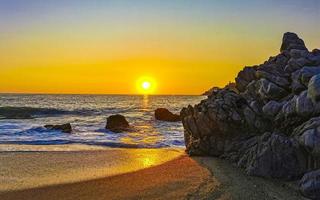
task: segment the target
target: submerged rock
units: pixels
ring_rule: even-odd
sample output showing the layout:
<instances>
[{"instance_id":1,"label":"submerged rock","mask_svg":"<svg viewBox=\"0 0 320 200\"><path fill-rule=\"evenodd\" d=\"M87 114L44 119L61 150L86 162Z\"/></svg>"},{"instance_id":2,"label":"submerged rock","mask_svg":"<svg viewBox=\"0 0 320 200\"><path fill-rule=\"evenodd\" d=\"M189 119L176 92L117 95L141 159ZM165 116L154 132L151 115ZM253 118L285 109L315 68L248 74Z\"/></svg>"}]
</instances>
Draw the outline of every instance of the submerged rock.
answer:
<instances>
[{"instance_id":1,"label":"submerged rock","mask_svg":"<svg viewBox=\"0 0 320 200\"><path fill-rule=\"evenodd\" d=\"M44 127L50 130L59 130L65 133L70 133L72 132L72 128L70 123L66 123L68 124L56 125L45 125Z\"/></svg>"},{"instance_id":2,"label":"submerged rock","mask_svg":"<svg viewBox=\"0 0 320 200\"><path fill-rule=\"evenodd\" d=\"M186 151L189 155L203 155L218 156L229 160L238 166L244 168L249 175L286 179L297 179L307 172L320 168L320 93L320 50L308 51L302 39L293 33L284 33L280 55L271 57L262 64L244 68L235 79L237 91L226 88L218 88L205 99L195 106L189 106L182 109L180 115L183 122Z\"/></svg>"},{"instance_id":3,"label":"submerged rock","mask_svg":"<svg viewBox=\"0 0 320 200\"><path fill-rule=\"evenodd\" d=\"M174 114L167 109L165 108L157 108L155 111L155 118L158 120L172 122L176 122L181 121L180 116L176 114Z\"/></svg>"},{"instance_id":4,"label":"submerged rock","mask_svg":"<svg viewBox=\"0 0 320 200\"><path fill-rule=\"evenodd\" d=\"M128 121L126 119L123 115L115 114L117 115L112 115L107 118L106 130L107 129L108 129L114 132L120 132L128 130L130 126L129 125Z\"/></svg>"}]
</instances>

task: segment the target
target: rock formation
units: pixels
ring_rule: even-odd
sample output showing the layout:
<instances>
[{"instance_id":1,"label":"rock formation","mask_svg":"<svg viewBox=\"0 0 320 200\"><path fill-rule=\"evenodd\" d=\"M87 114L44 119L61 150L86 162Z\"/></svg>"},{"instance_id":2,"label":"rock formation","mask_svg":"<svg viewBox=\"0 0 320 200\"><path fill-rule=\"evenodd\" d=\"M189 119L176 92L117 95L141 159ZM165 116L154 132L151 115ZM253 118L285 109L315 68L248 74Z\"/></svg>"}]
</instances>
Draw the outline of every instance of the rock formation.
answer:
<instances>
[{"instance_id":1,"label":"rock formation","mask_svg":"<svg viewBox=\"0 0 320 200\"><path fill-rule=\"evenodd\" d=\"M284 33L279 55L270 58L262 64L243 68L235 79L235 89L225 88L213 90L209 97L193 107L189 106L181 110L181 116L185 132L186 152L191 155L203 155L218 156L229 160L238 166L244 168L249 175L286 179L299 179L306 173L320 168L320 50L316 49L309 52L304 43L295 33ZM320 180L317 179L317 189L320 189ZM303 182L307 184L309 175ZM310 192L304 192L307 196Z\"/></svg>"},{"instance_id":2,"label":"rock formation","mask_svg":"<svg viewBox=\"0 0 320 200\"><path fill-rule=\"evenodd\" d=\"M108 129L114 132L120 132L128 130L130 127L128 122L124 116L117 114L116 115L112 115L107 118L106 130L107 129Z\"/></svg>"},{"instance_id":3,"label":"rock formation","mask_svg":"<svg viewBox=\"0 0 320 200\"><path fill-rule=\"evenodd\" d=\"M164 121L173 122L181 121L180 116L176 114L171 113L168 109L164 108L157 108L155 111L155 118L158 120Z\"/></svg>"},{"instance_id":4,"label":"rock formation","mask_svg":"<svg viewBox=\"0 0 320 200\"><path fill-rule=\"evenodd\" d=\"M68 124L56 125L45 125L44 127L50 130L59 130L65 133L70 133L72 132L72 128L70 123L66 123Z\"/></svg>"}]
</instances>

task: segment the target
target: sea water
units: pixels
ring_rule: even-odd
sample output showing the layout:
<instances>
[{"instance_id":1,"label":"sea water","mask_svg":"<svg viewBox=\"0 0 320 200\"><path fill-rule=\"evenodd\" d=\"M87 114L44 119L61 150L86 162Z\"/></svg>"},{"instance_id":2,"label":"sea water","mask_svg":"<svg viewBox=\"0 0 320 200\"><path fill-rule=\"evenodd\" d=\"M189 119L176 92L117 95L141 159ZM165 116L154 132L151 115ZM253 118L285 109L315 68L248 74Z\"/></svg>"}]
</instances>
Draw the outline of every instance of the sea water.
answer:
<instances>
[{"instance_id":1,"label":"sea water","mask_svg":"<svg viewBox=\"0 0 320 200\"><path fill-rule=\"evenodd\" d=\"M157 108L166 108L175 113L179 113L182 108L191 105L198 103L205 97L201 96L176 96L170 95L162 96L148 95L150 96L135 95L45 95L0 94L0 114L6 112L6 107L10 107L18 111L26 108L33 108L32 117L29 119L9 119L3 116L0 120L0 144L50 145L79 144L104 146L109 147L142 148L184 147L183 127L181 122L169 122L159 121L154 118L154 110ZM113 114L119 114L124 115L134 130L120 133L115 133L105 129L106 122L106 118ZM71 134L53 130L47 130L43 125L50 124L63 124L66 123L71 123L73 130Z\"/></svg>"}]
</instances>

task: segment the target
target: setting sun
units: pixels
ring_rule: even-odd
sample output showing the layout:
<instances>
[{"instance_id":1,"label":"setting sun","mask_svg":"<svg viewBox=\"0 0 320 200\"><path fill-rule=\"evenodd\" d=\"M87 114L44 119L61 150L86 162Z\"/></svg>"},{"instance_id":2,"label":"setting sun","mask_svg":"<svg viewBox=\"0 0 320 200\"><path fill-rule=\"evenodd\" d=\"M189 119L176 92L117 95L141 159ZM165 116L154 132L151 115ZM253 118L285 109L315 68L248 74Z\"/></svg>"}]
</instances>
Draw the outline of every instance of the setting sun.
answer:
<instances>
[{"instance_id":1,"label":"setting sun","mask_svg":"<svg viewBox=\"0 0 320 200\"><path fill-rule=\"evenodd\" d=\"M153 94L155 91L156 83L154 79L150 77L142 77L138 79L137 84L137 89L140 94Z\"/></svg>"},{"instance_id":2,"label":"setting sun","mask_svg":"<svg viewBox=\"0 0 320 200\"><path fill-rule=\"evenodd\" d=\"M150 89L151 84L149 83L151 82L146 81L142 83L142 87L145 91L146 90Z\"/></svg>"}]
</instances>

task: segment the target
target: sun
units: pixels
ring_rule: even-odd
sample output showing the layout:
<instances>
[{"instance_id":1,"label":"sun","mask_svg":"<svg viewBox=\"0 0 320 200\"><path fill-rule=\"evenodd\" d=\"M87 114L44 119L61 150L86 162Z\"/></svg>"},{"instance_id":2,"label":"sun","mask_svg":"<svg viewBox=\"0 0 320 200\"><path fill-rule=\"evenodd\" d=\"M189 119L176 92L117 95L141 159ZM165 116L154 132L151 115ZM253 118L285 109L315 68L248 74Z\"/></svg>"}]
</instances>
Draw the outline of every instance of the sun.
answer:
<instances>
[{"instance_id":1,"label":"sun","mask_svg":"<svg viewBox=\"0 0 320 200\"><path fill-rule=\"evenodd\" d=\"M147 81L144 81L141 86L142 86L143 89L146 90L150 89L151 85L151 83Z\"/></svg>"},{"instance_id":2,"label":"sun","mask_svg":"<svg viewBox=\"0 0 320 200\"><path fill-rule=\"evenodd\" d=\"M143 94L153 94L155 91L156 83L154 79L150 77L142 77L137 80L137 87L138 93Z\"/></svg>"}]
</instances>

